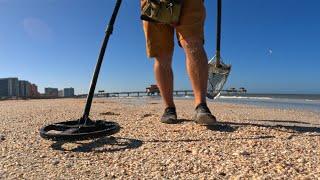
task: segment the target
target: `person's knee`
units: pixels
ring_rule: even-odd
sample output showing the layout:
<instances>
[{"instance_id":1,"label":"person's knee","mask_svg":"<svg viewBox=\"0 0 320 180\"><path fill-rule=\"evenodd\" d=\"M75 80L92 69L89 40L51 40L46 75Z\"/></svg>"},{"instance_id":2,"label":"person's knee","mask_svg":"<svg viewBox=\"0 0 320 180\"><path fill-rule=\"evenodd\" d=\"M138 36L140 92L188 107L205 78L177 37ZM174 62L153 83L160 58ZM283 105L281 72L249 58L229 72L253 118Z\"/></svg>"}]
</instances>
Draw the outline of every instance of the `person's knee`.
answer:
<instances>
[{"instance_id":1,"label":"person's knee","mask_svg":"<svg viewBox=\"0 0 320 180\"><path fill-rule=\"evenodd\" d=\"M181 40L180 41L181 46L187 51L201 49L203 49L203 39L199 38L192 37L188 38L185 38Z\"/></svg>"},{"instance_id":2,"label":"person's knee","mask_svg":"<svg viewBox=\"0 0 320 180\"><path fill-rule=\"evenodd\" d=\"M205 58L206 60L206 55L203 44L203 39L199 38L186 38L180 41L181 45L183 48L188 58L187 59L187 60L194 61L204 61Z\"/></svg>"},{"instance_id":3,"label":"person's knee","mask_svg":"<svg viewBox=\"0 0 320 180\"><path fill-rule=\"evenodd\" d=\"M155 59L155 66L159 66L163 68L171 68L172 60L172 55L170 54L161 54L157 55L154 59Z\"/></svg>"}]
</instances>

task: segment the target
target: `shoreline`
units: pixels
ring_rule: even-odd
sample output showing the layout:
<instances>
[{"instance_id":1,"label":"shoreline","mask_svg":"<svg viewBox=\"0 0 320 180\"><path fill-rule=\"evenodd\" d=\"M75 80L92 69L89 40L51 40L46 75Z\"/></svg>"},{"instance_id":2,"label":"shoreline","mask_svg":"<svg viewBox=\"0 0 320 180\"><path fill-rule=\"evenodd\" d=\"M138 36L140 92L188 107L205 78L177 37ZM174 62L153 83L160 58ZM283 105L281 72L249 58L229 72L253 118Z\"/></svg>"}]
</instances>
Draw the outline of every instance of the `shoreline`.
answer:
<instances>
[{"instance_id":1,"label":"shoreline","mask_svg":"<svg viewBox=\"0 0 320 180\"><path fill-rule=\"evenodd\" d=\"M320 94L262 94L264 93L256 94L251 94L249 93L247 94L236 95L232 94L224 94L220 95L217 99L213 100L207 99L208 103L212 102L215 103L220 103L220 102L224 103L244 105L251 105L268 108L292 109L295 110L308 110L308 111L320 113ZM158 100L162 98L159 96L122 96L118 97L107 97L109 98L101 97L96 97L93 99L134 99L141 100L145 101L145 99L156 99ZM174 99L179 100L188 100L193 99L193 95L180 95L178 96L174 96ZM29 100L51 100L49 99L8 99L6 100L0 100L0 101L7 101L16 100L20 101ZM57 99L87 99L82 97L76 97L72 98L51 98L52 100Z\"/></svg>"}]
</instances>

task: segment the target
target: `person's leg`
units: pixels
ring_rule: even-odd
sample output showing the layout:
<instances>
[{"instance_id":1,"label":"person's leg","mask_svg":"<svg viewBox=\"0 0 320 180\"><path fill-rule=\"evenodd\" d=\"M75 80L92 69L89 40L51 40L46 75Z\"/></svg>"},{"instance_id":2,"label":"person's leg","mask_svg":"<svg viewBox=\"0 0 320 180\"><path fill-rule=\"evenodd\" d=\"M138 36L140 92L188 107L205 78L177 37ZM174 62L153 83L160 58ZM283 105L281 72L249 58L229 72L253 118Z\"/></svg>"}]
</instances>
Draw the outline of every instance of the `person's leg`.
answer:
<instances>
[{"instance_id":1,"label":"person's leg","mask_svg":"<svg viewBox=\"0 0 320 180\"><path fill-rule=\"evenodd\" d=\"M174 28L168 25L154 23L143 21L143 24L146 40L147 53L148 57L155 59L154 66L154 72L156 81L166 108L164 113L161 118L161 122L165 123L169 123L169 124L177 122L177 117L174 103L173 98L173 74L171 66L172 62L172 58L174 47Z\"/></svg>"},{"instance_id":2,"label":"person's leg","mask_svg":"<svg viewBox=\"0 0 320 180\"><path fill-rule=\"evenodd\" d=\"M208 81L208 62L206 53L203 46L203 40L199 38L194 38L190 37L192 38L187 38L180 41L181 45L183 48L185 52L186 56L186 63L187 69L192 86L194 92L195 102L195 106L199 105L201 103L206 103L207 79Z\"/></svg>"},{"instance_id":3,"label":"person's leg","mask_svg":"<svg viewBox=\"0 0 320 180\"><path fill-rule=\"evenodd\" d=\"M211 113L206 103L207 82L208 78L208 62L206 53L203 47L203 40L200 38L187 38L180 41L181 44L185 51L186 57L186 61L187 69L194 92L195 102L196 109L193 118L197 123L207 125L213 125L216 123L216 119Z\"/></svg>"},{"instance_id":4,"label":"person's leg","mask_svg":"<svg viewBox=\"0 0 320 180\"><path fill-rule=\"evenodd\" d=\"M193 118L197 123L207 125L216 125L216 119L211 113L206 103L207 82L208 78L208 62L206 53L203 46L203 40L200 38L187 38L180 41L181 44L185 51L186 57L187 70L190 78L194 93L196 110Z\"/></svg>"},{"instance_id":5,"label":"person's leg","mask_svg":"<svg viewBox=\"0 0 320 180\"><path fill-rule=\"evenodd\" d=\"M194 93L195 101L195 106L196 106L194 115L193 120L199 124L212 125L216 124L216 119L211 113L206 103L207 82L208 78L208 61L206 53L203 46L204 42L204 25L206 14L204 4L202 0L185 0L179 26L176 27L178 39L185 52L186 56L186 61L187 69Z\"/></svg>"},{"instance_id":6,"label":"person's leg","mask_svg":"<svg viewBox=\"0 0 320 180\"><path fill-rule=\"evenodd\" d=\"M187 69L192 86L194 93L196 106L200 104L206 102L206 94L208 74L207 56L203 47L204 41L204 25L206 14L205 8L204 4L202 0L185 0L184 3L180 20L180 25L176 27L177 35L180 45L184 49L186 56L186 63Z\"/></svg>"},{"instance_id":7,"label":"person's leg","mask_svg":"<svg viewBox=\"0 0 320 180\"><path fill-rule=\"evenodd\" d=\"M161 95L165 105L165 107L175 107L175 105L173 99L173 73L171 65L172 63L172 54L167 54L169 55L160 55L156 57L155 56L154 68L154 72L158 87L159 87Z\"/></svg>"},{"instance_id":8,"label":"person's leg","mask_svg":"<svg viewBox=\"0 0 320 180\"><path fill-rule=\"evenodd\" d=\"M165 111L163 115L162 116L160 121L164 123L173 124L177 123L177 116L175 106L173 99L173 73L171 65L172 63L172 54L162 54L164 55L159 55L155 57L154 68L154 72L158 87L159 87L162 99L163 99L165 107Z\"/></svg>"}]
</instances>

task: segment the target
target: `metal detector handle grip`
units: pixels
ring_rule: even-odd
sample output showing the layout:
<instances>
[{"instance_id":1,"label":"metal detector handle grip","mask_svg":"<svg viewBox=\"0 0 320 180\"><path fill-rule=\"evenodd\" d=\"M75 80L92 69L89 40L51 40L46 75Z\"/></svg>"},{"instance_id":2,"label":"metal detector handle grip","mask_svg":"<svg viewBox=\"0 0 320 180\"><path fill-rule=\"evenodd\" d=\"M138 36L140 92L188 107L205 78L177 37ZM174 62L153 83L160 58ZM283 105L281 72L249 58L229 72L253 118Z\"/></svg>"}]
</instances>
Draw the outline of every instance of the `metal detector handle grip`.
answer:
<instances>
[{"instance_id":1,"label":"metal detector handle grip","mask_svg":"<svg viewBox=\"0 0 320 180\"><path fill-rule=\"evenodd\" d=\"M106 49L109 39L109 38L113 31L113 26L115 22L116 18L122 2L122 0L117 0L113 13L106 30L105 37L103 41L102 45L98 59L92 79L89 92L86 103L85 110L84 108L83 120L87 120L89 116L93 98L99 74L103 60Z\"/></svg>"},{"instance_id":2,"label":"metal detector handle grip","mask_svg":"<svg viewBox=\"0 0 320 180\"><path fill-rule=\"evenodd\" d=\"M217 0L217 28L216 32L217 30L216 41L216 66L220 66L221 64L220 45L221 47L221 20L222 4L222 0Z\"/></svg>"}]
</instances>

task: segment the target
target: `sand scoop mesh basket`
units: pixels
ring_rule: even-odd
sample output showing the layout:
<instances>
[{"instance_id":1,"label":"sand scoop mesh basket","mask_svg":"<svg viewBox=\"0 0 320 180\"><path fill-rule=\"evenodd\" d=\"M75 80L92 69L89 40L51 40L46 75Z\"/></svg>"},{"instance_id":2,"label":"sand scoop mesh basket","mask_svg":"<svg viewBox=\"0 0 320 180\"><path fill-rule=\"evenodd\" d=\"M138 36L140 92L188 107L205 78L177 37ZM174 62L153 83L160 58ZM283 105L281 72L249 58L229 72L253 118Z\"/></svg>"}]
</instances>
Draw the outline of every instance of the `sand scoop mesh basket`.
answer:
<instances>
[{"instance_id":1,"label":"sand scoop mesh basket","mask_svg":"<svg viewBox=\"0 0 320 180\"><path fill-rule=\"evenodd\" d=\"M223 63L222 59L220 58L219 64L217 67L217 56L215 56L209 61L208 66L208 86L207 97L211 99L213 99L219 96L220 93L226 82L231 70L231 66L232 65Z\"/></svg>"}]
</instances>

